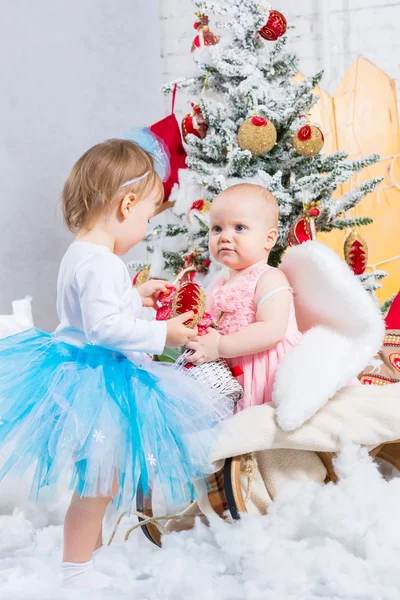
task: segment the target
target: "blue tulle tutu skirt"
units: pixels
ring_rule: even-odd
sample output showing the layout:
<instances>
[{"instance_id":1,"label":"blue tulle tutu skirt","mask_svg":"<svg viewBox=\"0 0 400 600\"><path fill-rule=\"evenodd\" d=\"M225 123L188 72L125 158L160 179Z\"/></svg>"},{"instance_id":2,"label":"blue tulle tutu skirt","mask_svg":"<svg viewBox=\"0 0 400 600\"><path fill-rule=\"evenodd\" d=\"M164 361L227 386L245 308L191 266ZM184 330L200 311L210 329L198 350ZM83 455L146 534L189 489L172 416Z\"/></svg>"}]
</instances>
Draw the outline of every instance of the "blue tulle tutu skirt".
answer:
<instances>
[{"instance_id":1,"label":"blue tulle tutu skirt","mask_svg":"<svg viewBox=\"0 0 400 600\"><path fill-rule=\"evenodd\" d=\"M208 475L212 470L208 455L216 433L215 425L230 414L231 407L227 399L210 397L210 391L203 389L188 376L173 366L149 361L144 370L121 354L94 345L86 345L82 348L57 340L53 335L32 329L0 341L0 447L4 449L5 462L0 468L0 480L10 471L21 476L29 467L33 471L32 496L39 500L43 490L57 483L60 478L71 473L71 486L78 494L86 496L111 496L117 487L116 502L131 500L140 484L145 494L158 482L168 503L182 503L194 498L192 481Z\"/></svg>"}]
</instances>

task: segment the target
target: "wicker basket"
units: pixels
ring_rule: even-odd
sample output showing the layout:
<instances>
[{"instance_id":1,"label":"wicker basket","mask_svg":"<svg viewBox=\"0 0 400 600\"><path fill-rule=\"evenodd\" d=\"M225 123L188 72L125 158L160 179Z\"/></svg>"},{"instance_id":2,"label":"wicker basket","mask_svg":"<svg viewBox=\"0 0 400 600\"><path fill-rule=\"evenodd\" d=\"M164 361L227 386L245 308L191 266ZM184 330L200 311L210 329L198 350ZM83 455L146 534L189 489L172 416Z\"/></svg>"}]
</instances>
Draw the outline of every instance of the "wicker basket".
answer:
<instances>
[{"instance_id":1,"label":"wicker basket","mask_svg":"<svg viewBox=\"0 0 400 600\"><path fill-rule=\"evenodd\" d=\"M186 370L187 374L197 380L205 386L209 386L213 391L230 398L235 407L243 395L243 389L237 380L233 375L226 361L222 358L215 361L205 363L201 365L194 366ZM177 359L176 364L179 368L183 368L186 363L188 358L193 354L193 350L187 350Z\"/></svg>"}]
</instances>

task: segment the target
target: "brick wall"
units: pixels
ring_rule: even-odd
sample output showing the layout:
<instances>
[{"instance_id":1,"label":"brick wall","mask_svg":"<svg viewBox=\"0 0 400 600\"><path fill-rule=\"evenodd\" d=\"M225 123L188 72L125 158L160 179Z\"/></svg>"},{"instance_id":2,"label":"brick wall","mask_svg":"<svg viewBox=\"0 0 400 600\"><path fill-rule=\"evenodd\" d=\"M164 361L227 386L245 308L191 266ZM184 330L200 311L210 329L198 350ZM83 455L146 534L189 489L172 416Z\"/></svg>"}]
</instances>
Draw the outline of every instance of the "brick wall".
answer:
<instances>
[{"instance_id":1,"label":"brick wall","mask_svg":"<svg viewBox=\"0 0 400 600\"><path fill-rule=\"evenodd\" d=\"M399 92L400 90L400 0L302 0L298 3L291 0L277 0L270 5L284 13L290 24L295 25L295 29L289 31L290 46L295 49L300 59L300 66L303 73L309 75L321 69L326 71L321 85L326 91L333 93L341 79L349 67L360 55L370 60L394 79ZM165 82L193 73L193 65L190 49L195 33L193 26L195 20L192 0L159 0L161 31L162 75ZM177 112L179 116L188 109L189 98L180 93L177 102ZM170 99L165 99L165 114L170 110Z\"/></svg>"}]
</instances>

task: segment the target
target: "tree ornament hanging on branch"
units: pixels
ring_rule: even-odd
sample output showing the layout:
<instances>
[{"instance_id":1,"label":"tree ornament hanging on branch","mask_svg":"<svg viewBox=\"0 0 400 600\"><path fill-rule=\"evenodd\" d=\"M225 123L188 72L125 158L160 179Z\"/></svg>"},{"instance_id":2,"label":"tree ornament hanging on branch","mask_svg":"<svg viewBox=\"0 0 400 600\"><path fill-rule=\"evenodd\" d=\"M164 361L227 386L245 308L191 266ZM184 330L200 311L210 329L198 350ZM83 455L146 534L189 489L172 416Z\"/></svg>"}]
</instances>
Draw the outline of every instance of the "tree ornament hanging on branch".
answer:
<instances>
[{"instance_id":1,"label":"tree ornament hanging on branch","mask_svg":"<svg viewBox=\"0 0 400 600\"><path fill-rule=\"evenodd\" d=\"M191 215L194 214L199 213L197 214L203 215L207 214L210 210L211 206L211 202L203 199L200 199L193 202L187 214L187 219L190 224L191 222Z\"/></svg>"},{"instance_id":2,"label":"tree ornament hanging on branch","mask_svg":"<svg viewBox=\"0 0 400 600\"><path fill-rule=\"evenodd\" d=\"M185 115L182 121L182 132L185 143L188 135L190 134L194 135L200 139L203 139L207 136L208 126L205 122L202 114L200 106L192 103L192 112Z\"/></svg>"},{"instance_id":3,"label":"tree ornament hanging on branch","mask_svg":"<svg viewBox=\"0 0 400 600\"><path fill-rule=\"evenodd\" d=\"M209 17L200 13L196 13L198 20L195 22L194 27L199 32L193 41L191 51L193 52L198 48L206 46L210 46L218 44L218 37L214 33L209 30Z\"/></svg>"},{"instance_id":4,"label":"tree ornament hanging on branch","mask_svg":"<svg viewBox=\"0 0 400 600\"><path fill-rule=\"evenodd\" d=\"M205 252L196 248L193 252L184 256L183 257L185 268L193 268L196 272L200 273L205 274L207 273L211 262L209 258L203 256Z\"/></svg>"},{"instance_id":5,"label":"tree ornament hanging on branch","mask_svg":"<svg viewBox=\"0 0 400 600\"><path fill-rule=\"evenodd\" d=\"M309 157L314 156L322 150L324 143L324 135L320 129L307 123L307 124L301 127L292 137L293 148L300 154L305 157Z\"/></svg>"},{"instance_id":6,"label":"tree ornament hanging on branch","mask_svg":"<svg viewBox=\"0 0 400 600\"><path fill-rule=\"evenodd\" d=\"M362 236L354 229L346 238L344 244L344 253L346 262L351 268L355 275L360 275L364 273L366 269L368 257L368 247L366 242Z\"/></svg>"},{"instance_id":7,"label":"tree ornament hanging on branch","mask_svg":"<svg viewBox=\"0 0 400 600\"><path fill-rule=\"evenodd\" d=\"M320 215L320 208L321 201L308 201L308 191L304 190L303 193L303 214L291 226L288 233L288 242L289 246L293 246L301 244L308 241L317 239L317 232L315 223L315 219Z\"/></svg>"},{"instance_id":8,"label":"tree ornament hanging on branch","mask_svg":"<svg viewBox=\"0 0 400 600\"><path fill-rule=\"evenodd\" d=\"M253 117L244 121L239 130L238 135L238 141L242 150L250 150L251 153L256 156L261 156L267 153L275 146L277 139L277 132L275 127L272 122L268 121L264 117L258 116L253 116Z\"/></svg>"},{"instance_id":9,"label":"tree ornament hanging on branch","mask_svg":"<svg viewBox=\"0 0 400 600\"><path fill-rule=\"evenodd\" d=\"M271 41L275 41L285 34L287 29L287 22L285 17L280 12L275 10L271 10L266 24L259 30L259 34L266 40Z\"/></svg>"}]
</instances>

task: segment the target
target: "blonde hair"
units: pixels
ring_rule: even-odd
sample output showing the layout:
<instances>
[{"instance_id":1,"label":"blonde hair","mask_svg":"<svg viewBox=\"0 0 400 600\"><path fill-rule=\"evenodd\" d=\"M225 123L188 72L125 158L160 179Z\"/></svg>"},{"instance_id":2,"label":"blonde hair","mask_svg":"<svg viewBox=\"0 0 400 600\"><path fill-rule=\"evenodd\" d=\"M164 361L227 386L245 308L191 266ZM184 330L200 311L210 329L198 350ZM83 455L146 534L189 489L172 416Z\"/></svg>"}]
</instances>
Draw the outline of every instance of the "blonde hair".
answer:
<instances>
[{"instance_id":1,"label":"blonde hair","mask_svg":"<svg viewBox=\"0 0 400 600\"><path fill-rule=\"evenodd\" d=\"M65 222L71 232L75 232L84 227L90 227L99 215L110 207L113 202L123 198L127 193L136 193L139 200L148 194L157 184L160 188L160 203L163 197L163 189L161 181L156 171L152 155L130 140L111 139L94 146L84 153L72 168L64 185L62 196L62 209ZM139 181L130 184L120 189L123 184L132 179L143 176L149 174Z\"/></svg>"}]
</instances>

